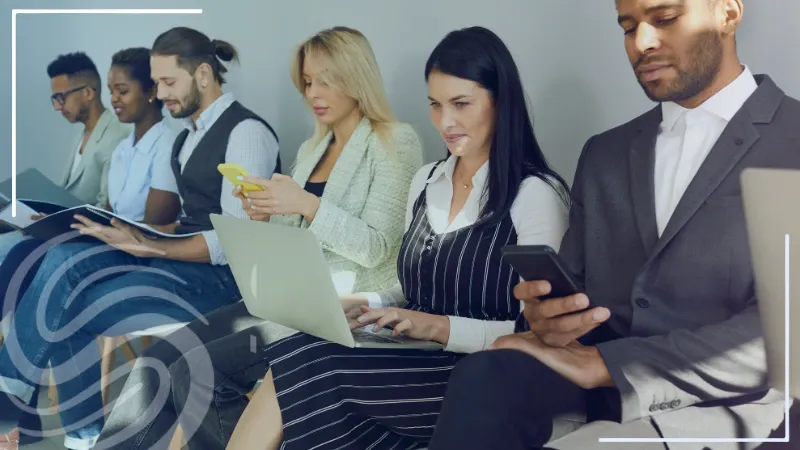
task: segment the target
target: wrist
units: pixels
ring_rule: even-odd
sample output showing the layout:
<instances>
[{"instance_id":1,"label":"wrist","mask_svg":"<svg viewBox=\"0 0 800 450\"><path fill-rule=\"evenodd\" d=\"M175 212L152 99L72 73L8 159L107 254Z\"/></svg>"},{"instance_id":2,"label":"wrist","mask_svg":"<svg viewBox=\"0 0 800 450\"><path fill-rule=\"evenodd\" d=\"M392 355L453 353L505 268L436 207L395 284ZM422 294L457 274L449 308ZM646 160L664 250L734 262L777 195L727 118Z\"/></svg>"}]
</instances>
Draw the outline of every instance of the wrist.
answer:
<instances>
[{"instance_id":1,"label":"wrist","mask_svg":"<svg viewBox=\"0 0 800 450\"><path fill-rule=\"evenodd\" d=\"M440 343L444 345L447 345L449 341L450 331L450 319L446 316L438 316L437 314L434 330L434 336L432 340Z\"/></svg>"},{"instance_id":2,"label":"wrist","mask_svg":"<svg viewBox=\"0 0 800 450\"><path fill-rule=\"evenodd\" d=\"M321 199L315 195L307 193L307 201L304 201L305 205L301 214L305 217L307 221L311 222L314 218L320 207Z\"/></svg>"},{"instance_id":3,"label":"wrist","mask_svg":"<svg viewBox=\"0 0 800 450\"><path fill-rule=\"evenodd\" d=\"M592 346L587 348L591 351L592 357L592 371L594 374L595 384L597 388L606 387L616 387L613 379L602 355L597 347Z\"/></svg>"}]
</instances>

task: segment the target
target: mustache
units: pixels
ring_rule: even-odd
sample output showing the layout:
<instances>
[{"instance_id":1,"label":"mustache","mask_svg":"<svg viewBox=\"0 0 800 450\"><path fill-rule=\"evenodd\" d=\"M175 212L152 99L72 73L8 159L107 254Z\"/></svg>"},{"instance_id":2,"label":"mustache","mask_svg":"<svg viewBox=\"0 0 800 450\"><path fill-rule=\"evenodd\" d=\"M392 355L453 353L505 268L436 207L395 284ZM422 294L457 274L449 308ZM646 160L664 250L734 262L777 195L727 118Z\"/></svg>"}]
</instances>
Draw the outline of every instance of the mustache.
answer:
<instances>
[{"instance_id":1,"label":"mustache","mask_svg":"<svg viewBox=\"0 0 800 450\"><path fill-rule=\"evenodd\" d=\"M664 56L651 56L643 55L635 62L634 66L635 70L644 65L651 64L665 63L670 64L674 64L674 61L668 57Z\"/></svg>"}]
</instances>

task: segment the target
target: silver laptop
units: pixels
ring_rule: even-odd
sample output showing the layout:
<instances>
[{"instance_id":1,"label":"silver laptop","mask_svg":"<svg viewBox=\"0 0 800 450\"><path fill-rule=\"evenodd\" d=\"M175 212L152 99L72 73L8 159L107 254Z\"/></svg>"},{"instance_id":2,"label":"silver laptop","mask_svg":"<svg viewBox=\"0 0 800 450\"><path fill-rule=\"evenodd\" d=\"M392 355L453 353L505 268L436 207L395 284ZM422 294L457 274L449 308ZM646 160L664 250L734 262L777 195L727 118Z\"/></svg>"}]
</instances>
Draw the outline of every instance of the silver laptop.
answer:
<instances>
[{"instance_id":1,"label":"silver laptop","mask_svg":"<svg viewBox=\"0 0 800 450\"><path fill-rule=\"evenodd\" d=\"M749 168L744 170L741 176L743 202L748 232L749 245L754 271L756 290L766 347L770 386L784 392L786 388L786 325L786 299L788 294L790 301L790 366L789 395L800 399L800 202L798 198L800 191L800 171L776 169Z\"/></svg>"},{"instance_id":2,"label":"silver laptop","mask_svg":"<svg viewBox=\"0 0 800 450\"><path fill-rule=\"evenodd\" d=\"M402 336L394 337L388 328L373 333L372 326L352 330L345 314L329 267L324 257L320 243L310 230L211 214L211 219L232 272L248 311L254 316L348 347L397 348L440 350L444 346L436 342L416 340Z\"/></svg>"}]
</instances>

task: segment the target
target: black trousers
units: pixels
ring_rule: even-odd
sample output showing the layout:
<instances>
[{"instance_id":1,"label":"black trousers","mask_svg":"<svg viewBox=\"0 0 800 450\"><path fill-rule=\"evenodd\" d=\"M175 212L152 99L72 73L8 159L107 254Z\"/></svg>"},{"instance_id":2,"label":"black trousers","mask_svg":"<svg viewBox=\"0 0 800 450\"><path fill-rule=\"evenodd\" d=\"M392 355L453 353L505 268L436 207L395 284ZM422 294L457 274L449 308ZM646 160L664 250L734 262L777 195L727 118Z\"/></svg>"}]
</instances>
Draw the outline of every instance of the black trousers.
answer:
<instances>
[{"instance_id":1,"label":"black trousers","mask_svg":"<svg viewBox=\"0 0 800 450\"><path fill-rule=\"evenodd\" d=\"M450 378L443 406L429 450L478 450L491 449L520 450L543 449L546 443L569 434L588 422L602 420L619 422L621 418L621 405L618 391L614 389L583 390L531 356L515 350L494 350L476 353L464 358L455 368ZM611 331L599 329L582 340L586 345L618 337Z\"/></svg>"}]
</instances>

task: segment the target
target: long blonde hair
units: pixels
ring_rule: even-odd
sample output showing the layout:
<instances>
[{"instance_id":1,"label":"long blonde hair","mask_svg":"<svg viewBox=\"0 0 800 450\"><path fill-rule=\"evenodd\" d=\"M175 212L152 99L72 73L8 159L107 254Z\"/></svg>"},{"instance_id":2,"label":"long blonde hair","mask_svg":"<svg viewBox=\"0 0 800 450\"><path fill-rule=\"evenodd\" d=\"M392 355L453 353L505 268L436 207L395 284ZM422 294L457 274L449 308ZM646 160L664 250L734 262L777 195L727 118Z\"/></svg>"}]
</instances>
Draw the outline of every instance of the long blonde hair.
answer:
<instances>
[{"instance_id":1,"label":"long blonde hair","mask_svg":"<svg viewBox=\"0 0 800 450\"><path fill-rule=\"evenodd\" d=\"M346 27L338 26L318 32L299 46L293 56L292 69L292 79L296 87L305 99L306 85L303 75L304 62L308 58L313 58L322 68L316 76L323 82L357 101L358 107L363 116L367 118L380 140L389 147L392 147L391 125L398 121L392 110L385 91L381 74L371 46L366 38L360 31ZM317 121L315 132L308 148L314 149L330 131L330 127Z\"/></svg>"}]
</instances>

